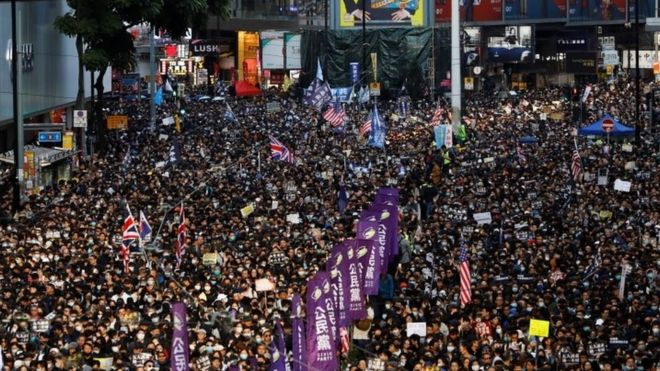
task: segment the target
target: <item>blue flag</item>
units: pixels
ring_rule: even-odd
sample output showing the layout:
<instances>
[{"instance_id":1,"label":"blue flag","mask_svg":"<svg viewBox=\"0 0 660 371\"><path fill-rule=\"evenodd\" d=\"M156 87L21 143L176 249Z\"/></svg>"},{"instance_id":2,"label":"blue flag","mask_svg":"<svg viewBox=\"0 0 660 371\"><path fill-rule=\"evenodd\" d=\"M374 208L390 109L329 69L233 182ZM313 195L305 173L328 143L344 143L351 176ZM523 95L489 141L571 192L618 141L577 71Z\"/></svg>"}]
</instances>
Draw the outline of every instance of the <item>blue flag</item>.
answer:
<instances>
[{"instance_id":1,"label":"blue flag","mask_svg":"<svg viewBox=\"0 0 660 371\"><path fill-rule=\"evenodd\" d=\"M330 87L327 82L322 82L320 79L316 78L312 83L305 94L304 99L304 103L308 105L313 106L317 109L320 110L332 100L332 93Z\"/></svg>"},{"instance_id":2,"label":"blue flag","mask_svg":"<svg viewBox=\"0 0 660 371\"><path fill-rule=\"evenodd\" d=\"M154 104L158 106L159 106L162 104L163 96L163 89L161 86L157 91L154 97Z\"/></svg>"},{"instance_id":3,"label":"blue flag","mask_svg":"<svg viewBox=\"0 0 660 371\"><path fill-rule=\"evenodd\" d=\"M382 118L378 112L377 106L375 103L373 109L371 113L371 118L372 128L369 140L369 145L373 147L380 148L384 148L385 144L385 139L386 131L385 124Z\"/></svg>"},{"instance_id":4,"label":"blue flag","mask_svg":"<svg viewBox=\"0 0 660 371\"><path fill-rule=\"evenodd\" d=\"M346 191L345 184L341 183L339 187L338 200L338 206L339 212L343 214L347 206L348 202L348 195Z\"/></svg>"}]
</instances>

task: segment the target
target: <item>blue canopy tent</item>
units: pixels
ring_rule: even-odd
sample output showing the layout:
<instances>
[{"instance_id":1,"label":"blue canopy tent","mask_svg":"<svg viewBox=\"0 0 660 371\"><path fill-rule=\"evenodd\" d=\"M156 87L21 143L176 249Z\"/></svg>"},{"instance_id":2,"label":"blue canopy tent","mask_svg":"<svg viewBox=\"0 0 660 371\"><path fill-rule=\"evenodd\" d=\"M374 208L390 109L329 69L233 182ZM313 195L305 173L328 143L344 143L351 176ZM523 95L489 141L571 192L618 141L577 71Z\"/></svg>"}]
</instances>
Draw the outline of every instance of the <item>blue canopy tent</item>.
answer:
<instances>
[{"instance_id":1,"label":"blue canopy tent","mask_svg":"<svg viewBox=\"0 0 660 371\"><path fill-rule=\"evenodd\" d=\"M631 136L635 134L635 129L624 125L618 120L614 118L609 115L605 115L604 117L588 126L583 128L579 129L579 134L584 136L589 135L606 136L608 133L603 129L603 121L610 118L614 123L613 129L608 135L616 137L621 136Z\"/></svg>"}]
</instances>

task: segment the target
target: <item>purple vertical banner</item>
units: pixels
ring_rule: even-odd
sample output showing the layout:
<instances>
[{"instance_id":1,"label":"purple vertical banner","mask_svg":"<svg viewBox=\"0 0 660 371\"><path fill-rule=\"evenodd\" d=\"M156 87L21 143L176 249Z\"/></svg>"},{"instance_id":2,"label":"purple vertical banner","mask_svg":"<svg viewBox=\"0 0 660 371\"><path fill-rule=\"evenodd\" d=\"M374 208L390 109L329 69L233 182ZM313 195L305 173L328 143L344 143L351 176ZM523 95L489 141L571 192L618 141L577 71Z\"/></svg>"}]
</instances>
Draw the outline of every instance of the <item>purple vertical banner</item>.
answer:
<instances>
[{"instance_id":1,"label":"purple vertical banner","mask_svg":"<svg viewBox=\"0 0 660 371\"><path fill-rule=\"evenodd\" d=\"M370 209L379 213L378 219L382 229L384 227L385 234L386 254L384 255L388 257L387 263L391 262L399 253L399 232L398 209L398 205L392 205L388 203L375 203L371 205Z\"/></svg>"},{"instance_id":2,"label":"purple vertical banner","mask_svg":"<svg viewBox=\"0 0 660 371\"><path fill-rule=\"evenodd\" d=\"M330 290L330 275L326 272L318 272L308 283L307 289L306 302L307 332L306 336L307 364L310 369L325 370L334 370L338 369L336 349L336 343L333 337L334 318L334 304L332 301Z\"/></svg>"},{"instance_id":3,"label":"purple vertical banner","mask_svg":"<svg viewBox=\"0 0 660 371\"><path fill-rule=\"evenodd\" d=\"M346 254L348 262L348 282L349 286L348 301L348 307L347 318L349 322L355 320L361 320L365 318L367 314L364 299L363 281L362 270L360 266L358 250L358 240L350 239L345 241L346 247ZM363 255L367 255L368 251L365 245Z\"/></svg>"},{"instance_id":4,"label":"purple vertical banner","mask_svg":"<svg viewBox=\"0 0 660 371\"><path fill-rule=\"evenodd\" d=\"M173 325L173 330L171 352L171 371L189 371L189 355L188 332L188 328L186 311L186 307L184 303L173 303L171 310Z\"/></svg>"},{"instance_id":5,"label":"purple vertical banner","mask_svg":"<svg viewBox=\"0 0 660 371\"><path fill-rule=\"evenodd\" d=\"M306 364L305 333L305 328L302 311L301 298L299 294L295 294L292 299L292 344L293 356L292 371L302 371L307 370Z\"/></svg>"},{"instance_id":6,"label":"purple vertical banner","mask_svg":"<svg viewBox=\"0 0 660 371\"><path fill-rule=\"evenodd\" d=\"M349 323L347 313L349 302L349 282L348 259L347 253L348 243L345 241L333 247L326 265L326 271L330 273L331 279L331 292L335 306L337 330L342 327L347 327Z\"/></svg>"},{"instance_id":7,"label":"purple vertical banner","mask_svg":"<svg viewBox=\"0 0 660 371\"><path fill-rule=\"evenodd\" d=\"M387 243L387 237L388 233L387 226L381 220L383 212L382 207L376 207L372 206L369 210L360 213L360 218L366 218L370 221L376 222L378 226L376 237L374 239L374 243L377 248L379 263L381 268L379 272L383 272L387 271L389 259L389 247ZM376 275L376 280L379 281L380 277Z\"/></svg>"},{"instance_id":8,"label":"purple vertical banner","mask_svg":"<svg viewBox=\"0 0 660 371\"><path fill-rule=\"evenodd\" d=\"M363 272L364 293L368 295L378 295L380 275L382 265L379 256L379 249L376 240L378 233L379 226L377 222L362 217L358 222L357 231L357 237L358 241L363 240L369 240L371 245L367 244L367 255L360 260L362 262Z\"/></svg>"},{"instance_id":9,"label":"purple vertical banner","mask_svg":"<svg viewBox=\"0 0 660 371\"><path fill-rule=\"evenodd\" d=\"M271 364L268 371L286 371L291 369L287 366L286 355L286 351L285 338L282 326L279 320L277 320L275 334L276 338L275 342L269 345L270 349L271 357Z\"/></svg>"}]
</instances>

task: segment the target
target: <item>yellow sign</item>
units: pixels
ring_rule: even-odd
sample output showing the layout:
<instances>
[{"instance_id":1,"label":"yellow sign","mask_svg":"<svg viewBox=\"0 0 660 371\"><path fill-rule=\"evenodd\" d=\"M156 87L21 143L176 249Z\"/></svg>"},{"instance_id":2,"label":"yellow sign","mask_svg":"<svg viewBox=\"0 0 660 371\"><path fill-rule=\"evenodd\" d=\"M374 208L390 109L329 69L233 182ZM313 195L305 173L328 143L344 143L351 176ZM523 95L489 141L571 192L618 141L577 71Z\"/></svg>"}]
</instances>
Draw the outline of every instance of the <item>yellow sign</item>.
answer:
<instances>
[{"instance_id":1,"label":"yellow sign","mask_svg":"<svg viewBox=\"0 0 660 371\"><path fill-rule=\"evenodd\" d=\"M376 53L370 53L371 60L372 64L372 72L373 80L376 81L378 80L377 75L377 70L378 70L377 66L378 54Z\"/></svg>"},{"instance_id":2,"label":"yellow sign","mask_svg":"<svg viewBox=\"0 0 660 371\"><path fill-rule=\"evenodd\" d=\"M108 116L107 119L107 128L110 130L123 130L127 129L128 125L128 117L123 115L116 115L112 116Z\"/></svg>"},{"instance_id":3,"label":"yellow sign","mask_svg":"<svg viewBox=\"0 0 660 371\"><path fill-rule=\"evenodd\" d=\"M206 266L213 265L217 264L218 260L218 254L216 253L206 253L203 255L203 259L202 263Z\"/></svg>"},{"instance_id":4,"label":"yellow sign","mask_svg":"<svg viewBox=\"0 0 660 371\"><path fill-rule=\"evenodd\" d=\"M381 91L380 90L380 83L378 82L373 82L369 84L370 95L373 96L380 96Z\"/></svg>"},{"instance_id":5,"label":"yellow sign","mask_svg":"<svg viewBox=\"0 0 660 371\"><path fill-rule=\"evenodd\" d=\"M73 133L71 132L66 132L63 136L62 143L62 147L67 150L73 150Z\"/></svg>"},{"instance_id":6,"label":"yellow sign","mask_svg":"<svg viewBox=\"0 0 660 371\"><path fill-rule=\"evenodd\" d=\"M465 77L464 80L464 89L467 90L473 90L474 88L474 79L471 77Z\"/></svg>"},{"instance_id":7,"label":"yellow sign","mask_svg":"<svg viewBox=\"0 0 660 371\"><path fill-rule=\"evenodd\" d=\"M242 217L246 218L247 217L254 212L254 204L251 203L249 204L240 210L241 212Z\"/></svg>"},{"instance_id":8,"label":"yellow sign","mask_svg":"<svg viewBox=\"0 0 660 371\"><path fill-rule=\"evenodd\" d=\"M529 336L549 337L549 332L550 322L544 320L530 319L529 332Z\"/></svg>"},{"instance_id":9,"label":"yellow sign","mask_svg":"<svg viewBox=\"0 0 660 371\"><path fill-rule=\"evenodd\" d=\"M606 65L606 72L608 75L612 75L613 73L613 66L611 65Z\"/></svg>"},{"instance_id":10,"label":"yellow sign","mask_svg":"<svg viewBox=\"0 0 660 371\"><path fill-rule=\"evenodd\" d=\"M377 0L370 1L370 11L365 22L368 27L374 25L381 26L404 27L427 27L426 23L427 15L425 14L429 0L407 1ZM330 0L336 3L335 7L339 10L339 28L348 28L361 26L362 22L361 1L355 0Z\"/></svg>"},{"instance_id":11,"label":"yellow sign","mask_svg":"<svg viewBox=\"0 0 660 371\"><path fill-rule=\"evenodd\" d=\"M24 154L24 180L28 180L31 176L32 178L36 172L36 169L34 168L35 164L35 153L32 151L25 151Z\"/></svg>"}]
</instances>

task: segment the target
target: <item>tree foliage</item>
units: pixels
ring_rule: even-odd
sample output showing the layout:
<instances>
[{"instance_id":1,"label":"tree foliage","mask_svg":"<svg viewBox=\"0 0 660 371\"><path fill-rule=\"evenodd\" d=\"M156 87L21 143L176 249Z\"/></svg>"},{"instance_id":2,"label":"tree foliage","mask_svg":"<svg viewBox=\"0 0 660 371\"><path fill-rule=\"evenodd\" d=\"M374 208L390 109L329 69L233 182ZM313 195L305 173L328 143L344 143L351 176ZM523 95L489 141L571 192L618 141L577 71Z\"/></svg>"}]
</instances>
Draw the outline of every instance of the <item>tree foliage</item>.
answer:
<instances>
[{"instance_id":1,"label":"tree foliage","mask_svg":"<svg viewBox=\"0 0 660 371\"><path fill-rule=\"evenodd\" d=\"M226 18L229 14L229 0L66 0L71 10L67 13L56 18L55 26L62 34L76 38L79 58L79 84L78 105L82 104L83 65L88 71L101 71L96 83L98 91L103 92L102 80L106 69L111 65L120 69L131 69L135 63L134 57L135 47L128 29L138 24L149 23L157 29L165 29L174 40L185 35L189 27L196 23L205 25L208 14L214 14Z\"/></svg>"}]
</instances>

